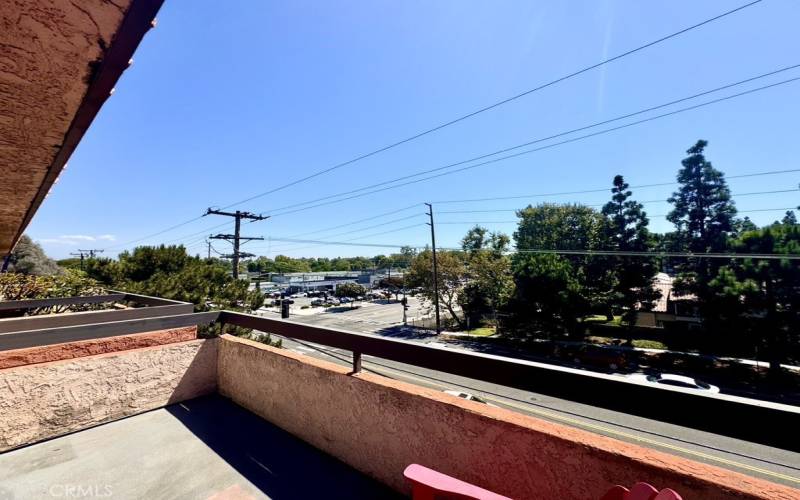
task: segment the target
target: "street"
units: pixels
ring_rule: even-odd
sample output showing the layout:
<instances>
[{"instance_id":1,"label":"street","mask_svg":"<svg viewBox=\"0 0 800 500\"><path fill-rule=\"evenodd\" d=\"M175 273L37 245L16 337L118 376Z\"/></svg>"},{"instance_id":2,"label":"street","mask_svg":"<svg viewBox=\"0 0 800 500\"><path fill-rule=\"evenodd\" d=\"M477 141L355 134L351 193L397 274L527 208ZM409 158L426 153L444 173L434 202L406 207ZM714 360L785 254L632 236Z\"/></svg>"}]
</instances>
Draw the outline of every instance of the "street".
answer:
<instances>
[{"instance_id":1,"label":"street","mask_svg":"<svg viewBox=\"0 0 800 500\"><path fill-rule=\"evenodd\" d=\"M437 390L459 390L471 393L495 405L540 418L596 433L795 487L800 487L800 454L675 425L539 394L365 355L362 359L363 370ZM293 315L290 319L295 322L364 333L373 333L427 343L437 340L432 334L398 324L402 317L402 306L398 304L380 304L366 303L362 308L350 310L340 308L333 312L322 312L314 314ZM283 338L283 346L297 353L350 366L352 357L349 351ZM447 348L458 349L458 345L447 344Z\"/></svg>"}]
</instances>

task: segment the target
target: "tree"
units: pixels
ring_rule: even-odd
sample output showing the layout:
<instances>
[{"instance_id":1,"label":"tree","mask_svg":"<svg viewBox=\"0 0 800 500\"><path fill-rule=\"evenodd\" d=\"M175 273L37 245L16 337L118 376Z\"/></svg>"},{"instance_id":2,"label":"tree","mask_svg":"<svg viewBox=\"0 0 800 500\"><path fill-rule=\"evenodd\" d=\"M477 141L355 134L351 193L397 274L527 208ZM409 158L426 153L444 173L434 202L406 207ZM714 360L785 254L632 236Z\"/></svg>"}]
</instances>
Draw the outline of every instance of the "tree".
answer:
<instances>
[{"instance_id":1,"label":"tree","mask_svg":"<svg viewBox=\"0 0 800 500\"><path fill-rule=\"evenodd\" d=\"M362 285L355 283L347 282L349 283L344 283L337 286L335 292L336 297L345 298L355 299L359 297L363 297L366 293L366 289Z\"/></svg>"},{"instance_id":2,"label":"tree","mask_svg":"<svg viewBox=\"0 0 800 500\"><path fill-rule=\"evenodd\" d=\"M782 220L781 223L785 225L797 225L797 219L794 210L790 210L785 213L785 215Z\"/></svg>"},{"instance_id":3,"label":"tree","mask_svg":"<svg viewBox=\"0 0 800 500\"><path fill-rule=\"evenodd\" d=\"M746 232L758 230L758 226L749 219L746 215L743 219L735 219L734 224L734 228L731 235L740 235Z\"/></svg>"},{"instance_id":4,"label":"tree","mask_svg":"<svg viewBox=\"0 0 800 500\"><path fill-rule=\"evenodd\" d=\"M612 199L602 208L602 212L608 219L608 242L612 250L624 252L643 252L649 250L651 242L648 229L649 221L642 204L631 199L632 193L622 175L616 175L613 180ZM631 327L635 324L638 308L651 309L653 302L660 294L654 290L653 279L657 270L653 258L621 256L608 263L615 268L610 304L616 310L622 312L622 321ZM629 342L633 341L630 334L633 330L629 329Z\"/></svg>"},{"instance_id":5,"label":"tree","mask_svg":"<svg viewBox=\"0 0 800 500\"><path fill-rule=\"evenodd\" d=\"M511 239L506 235L501 233L491 233L486 229L480 226L474 226L462 240L462 247L465 253L466 273L466 284L460 297L459 302L466 319L470 325L478 326L483 319L489 315L496 326L498 310L505 306L513 290L513 280L511 274L511 263L509 258L506 254Z\"/></svg>"},{"instance_id":6,"label":"tree","mask_svg":"<svg viewBox=\"0 0 800 500\"><path fill-rule=\"evenodd\" d=\"M717 302L725 301L724 307L719 308L733 330L744 328L751 339L750 344L764 345L772 373L779 373L781 364L800 341L800 268L795 261L776 259L739 259L721 268L716 278L711 283L711 289L717 296ZM731 243L732 249L739 253L780 254L800 254L800 226L779 224L746 233Z\"/></svg>"},{"instance_id":7,"label":"tree","mask_svg":"<svg viewBox=\"0 0 800 500\"><path fill-rule=\"evenodd\" d=\"M558 254L560 251L579 250L579 251L607 249L608 230L606 217L592 208L580 205L559 205L546 203L535 207L530 206L518 212L520 222L514 234L517 250L512 260L515 289L513 297L509 303L509 312L516 316L514 327L526 334L530 331L548 334L570 333L579 334L582 330L580 320L595 310L607 311L613 273L604 260L591 256Z\"/></svg>"},{"instance_id":8,"label":"tree","mask_svg":"<svg viewBox=\"0 0 800 500\"><path fill-rule=\"evenodd\" d=\"M727 249L728 237L733 232L736 209L731 197L730 192L722 172L714 168L703 154L708 142L700 139L694 146L687 150L688 157L683 160L677 178L680 188L667 200L675 206L666 218L675 225L684 249L694 253L721 252ZM706 325L710 326L719 311L713 300L715 296L709 288L710 281L716 274L721 264L714 259L702 258L689 258L678 266L679 274L675 284L675 289L678 293L695 295Z\"/></svg>"},{"instance_id":9,"label":"tree","mask_svg":"<svg viewBox=\"0 0 800 500\"><path fill-rule=\"evenodd\" d=\"M26 235L22 235L17 244L12 251L9 257L9 265L7 271L24 274L37 275L54 275L61 274L63 270L59 267L55 261L47 256L41 246Z\"/></svg>"},{"instance_id":10,"label":"tree","mask_svg":"<svg viewBox=\"0 0 800 500\"><path fill-rule=\"evenodd\" d=\"M466 268L463 253L455 251L437 251L438 286L440 307L444 308L460 330L464 328L465 324L459 305L459 298L463 290L466 277ZM428 300L433 302L436 294L433 284L433 262L431 250L427 249L414 257L405 278L408 287L422 287L422 295Z\"/></svg>"}]
</instances>

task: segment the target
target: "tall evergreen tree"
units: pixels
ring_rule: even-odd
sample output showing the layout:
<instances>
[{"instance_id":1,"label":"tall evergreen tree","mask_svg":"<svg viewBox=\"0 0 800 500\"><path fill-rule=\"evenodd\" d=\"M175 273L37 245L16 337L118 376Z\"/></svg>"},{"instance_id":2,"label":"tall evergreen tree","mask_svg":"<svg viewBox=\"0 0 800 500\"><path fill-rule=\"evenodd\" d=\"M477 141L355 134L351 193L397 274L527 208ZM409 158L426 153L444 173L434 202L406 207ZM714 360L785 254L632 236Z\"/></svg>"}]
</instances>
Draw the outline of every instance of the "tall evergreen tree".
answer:
<instances>
[{"instance_id":1,"label":"tall evergreen tree","mask_svg":"<svg viewBox=\"0 0 800 500\"><path fill-rule=\"evenodd\" d=\"M705 158L704 151L708 143L704 140L700 140L687 151L688 156L682 162L683 167L679 171L677 178L680 188L667 200L675 206L666 218L675 225L683 249L694 253L721 252L727 249L729 235L735 230L734 219L737 212L723 173L712 166L711 162ZM721 264L718 259L698 258L689 258L678 266L679 274L676 284L676 292L695 295L699 309L707 326L712 326L714 318L718 316L714 300L715 296L709 288L709 283L716 275Z\"/></svg>"},{"instance_id":2,"label":"tall evergreen tree","mask_svg":"<svg viewBox=\"0 0 800 500\"><path fill-rule=\"evenodd\" d=\"M648 228L649 221L641 203L631 199L632 193L622 175L616 175L613 180L612 199L602 208L602 212L608 219L608 243L612 250L638 252L647 251L650 247L650 240ZM653 279L657 269L654 259L629 256L620 256L615 264L616 278L613 282L613 287L610 301L613 308L622 313L623 322L631 326L635 323L637 307L649 309L659 294L653 289Z\"/></svg>"},{"instance_id":3,"label":"tall evergreen tree","mask_svg":"<svg viewBox=\"0 0 800 500\"><path fill-rule=\"evenodd\" d=\"M797 219L794 210L790 210L785 213L785 215L782 220L781 223L785 225L797 225Z\"/></svg>"},{"instance_id":4,"label":"tall evergreen tree","mask_svg":"<svg viewBox=\"0 0 800 500\"><path fill-rule=\"evenodd\" d=\"M700 140L687 151L688 157L682 160L682 166L676 178L681 187L667 200L675 206L666 218L676 226L682 237L687 250L700 253L722 251L726 248L728 234L733 230L733 221L737 212L723 173L713 167L703 154L708 143L704 140Z\"/></svg>"}]
</instances>

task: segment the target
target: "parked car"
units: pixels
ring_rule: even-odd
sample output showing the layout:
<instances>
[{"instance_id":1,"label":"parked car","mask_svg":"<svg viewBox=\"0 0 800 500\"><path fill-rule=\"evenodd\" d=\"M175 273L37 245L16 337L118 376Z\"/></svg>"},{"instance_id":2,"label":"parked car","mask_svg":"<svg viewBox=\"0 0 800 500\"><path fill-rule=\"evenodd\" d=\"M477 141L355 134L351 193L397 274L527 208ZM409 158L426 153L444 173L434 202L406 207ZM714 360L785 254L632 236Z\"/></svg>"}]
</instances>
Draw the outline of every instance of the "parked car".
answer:
<instances>
[{"instance_id":1,"label":"parked car","mask_svg":"<svg viewBox=\"0 0 800 500\"><path fill-rule=\"evenodd\" d=\"M329 300L328 298L328 303L332 305L340 305L341 301L337 298L330 298Z\"/></svg>"},{"instance_id":2,"label":"parked car","mask_svg":"<svg viewBox=\"0 0 800 500\"><path fill-rule=\"evenodd\" d=\"M560 349L559 355L569 360L578 365L589 366L606 370L619 370L627 367L628 361L624 353L617 350L586 345L580 346L568 346Z\"/></svg>"},{"instance_id":3,"label":"parked car","mask_svg":"<svg viewBox=\"0 0 800 500\"><path fill-rule=\"evenodd\" d=\"M320 306L324 305L324 301L322 299L316 298L318 299L313 299L310 303L311 306Z\"/></svg>"},{"instance_id":4,"label":"parked car","mask_svg":"<svg viewBox=\"0 0 800 500\"><path fill-rule=\"evenodd\" d=\"M442 391L450 395L458 397L464 399L488 405L489 406L496 406L472 394L460 391L446 390Z\"/></svg>"},{"instance_id":5,"label":"parked car","mask_svg":"<svg viewBox=\"0 0 800 500\"><path fill-rule=\"evenodd\" d=\"M656 385L677 387L694 390L706 393L720 393L719 387L715 386L693 378L685 376L667 373L647 374L636 373L628 375L629 379Z\"/></svg>"}]
</instances>

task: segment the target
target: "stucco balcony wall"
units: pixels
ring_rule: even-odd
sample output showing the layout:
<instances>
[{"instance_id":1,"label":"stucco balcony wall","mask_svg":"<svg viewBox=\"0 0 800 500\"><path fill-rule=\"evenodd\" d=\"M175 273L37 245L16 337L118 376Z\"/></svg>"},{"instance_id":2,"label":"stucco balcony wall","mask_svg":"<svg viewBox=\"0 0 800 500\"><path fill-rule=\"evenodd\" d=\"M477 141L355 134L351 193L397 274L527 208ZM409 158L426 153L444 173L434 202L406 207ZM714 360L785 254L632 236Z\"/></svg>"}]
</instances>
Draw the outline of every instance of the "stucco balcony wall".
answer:
<instances>
[{"instance_id":1,"label":"stucco balcony wall","mask_svg":"<svg viewBox=\"0 0 800 500\"><path fill-rule=\"evenodd\" d=\"M193 340L43 363L0 369L0 452L90 427L215 392L218 339Z\"/></svg>"},{"instance_id":2,"label":"stucco balcony wall","mask_svg":"<svg viewBox=\"0 0 800 500\"><path fill-rule=\"evenodd\" d=\"M195 339L197 335L197 326L191 326L136 334L57 344L4 351L0 351L0 369L69 359L167 344Z\"/></svg>"},{"instance_id":3,"label":"stucco balcony wall","mask_svg":"<svg viewBox=\"0 0 800 500\"><path fill-rule=\"evenodd\" d=\"M796 499L799 491L754 478L508 411L453 397L446 394L367 373L350 374L346 368L298 354L230 336L220 338L218 365L218 391L234 402L366 474L402 492L410 493L402 472L409 463L418 463L513 498L546 498L583 499L600 498L613 484L631 484L641 481L678 490L684 498L721 499L741 498Z\"/></svg>"}]
</instances>

